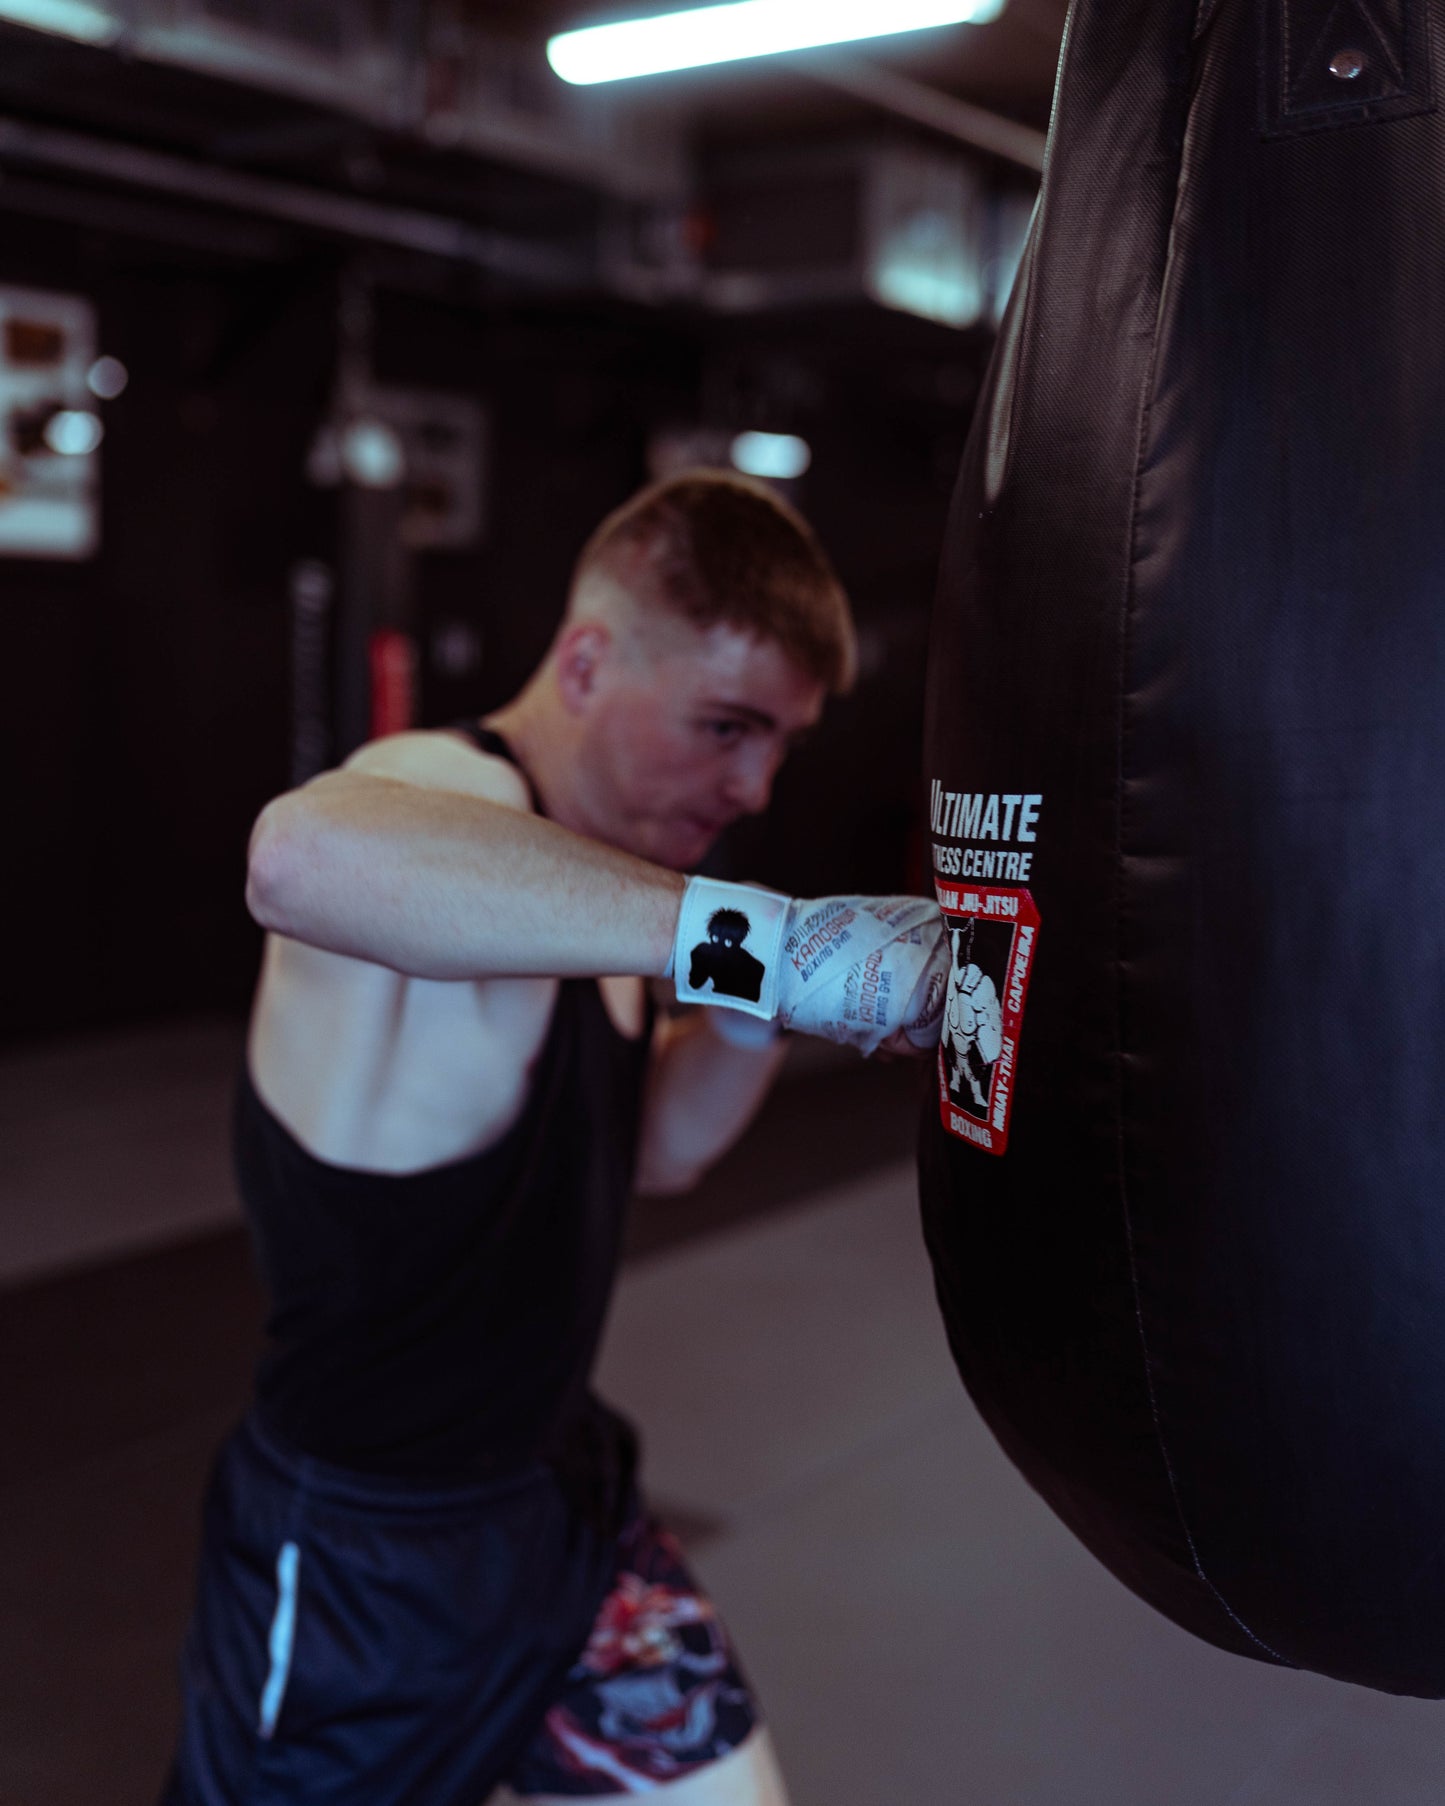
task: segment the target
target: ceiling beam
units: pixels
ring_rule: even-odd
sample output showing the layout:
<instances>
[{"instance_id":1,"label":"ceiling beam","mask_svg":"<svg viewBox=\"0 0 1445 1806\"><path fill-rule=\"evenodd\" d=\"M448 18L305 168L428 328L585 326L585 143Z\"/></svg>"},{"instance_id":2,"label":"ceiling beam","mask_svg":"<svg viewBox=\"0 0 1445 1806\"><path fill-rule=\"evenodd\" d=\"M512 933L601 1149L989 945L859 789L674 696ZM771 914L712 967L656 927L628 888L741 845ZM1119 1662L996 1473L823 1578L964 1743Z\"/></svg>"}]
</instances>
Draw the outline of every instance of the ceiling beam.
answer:
<instances>
[{"instance_id":1,"label":"ceiling beam","mask_svg":"<svg viewBox=\"0 0 1445 1806\"><path fill-rule=\"evenodd\" d=\"M855 57L829 55L798 60L798 70L820 84L954 140L1013 162L1037 174L1043 169L1046 134L903 75Z\"/></svg>"},{"instance_id":2,"label":"ceiling beam","mask_svg":"<svg viewBox=\"0 0 1445 1806\"><path fill-rule=\"evenodd\" d=\"M122 184L308 229L326 235L424 253L534 285L570 289L597 279L591 258L517 238L459 220L207 164L173 154L0 116L0 160Z\"/></svg>"}]
</instances>

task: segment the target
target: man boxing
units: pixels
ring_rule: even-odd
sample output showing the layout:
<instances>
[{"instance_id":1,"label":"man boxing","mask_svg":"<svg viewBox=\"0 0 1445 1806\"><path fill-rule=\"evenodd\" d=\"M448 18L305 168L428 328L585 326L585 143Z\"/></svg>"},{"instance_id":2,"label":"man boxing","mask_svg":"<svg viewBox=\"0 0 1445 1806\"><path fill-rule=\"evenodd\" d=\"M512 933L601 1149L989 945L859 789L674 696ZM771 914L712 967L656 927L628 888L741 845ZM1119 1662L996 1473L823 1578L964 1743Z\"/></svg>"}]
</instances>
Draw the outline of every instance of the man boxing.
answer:
<instances>
[{"instance_id":1,"label":"man boxing","mask_svg":"<svg viewBox=\"0 0 1445 1806\"><path fill-rule=\"evenodd\" d=\"M715 1612L638 1499L629 1429L587 1390L630 1189L684 1189L736 1139L779 1067L778 1024L899 1050L936 1042L948 959L935 908L919 899L826 899L816 905L686 876L729 821L764 807L786 750L852 676L854 641L845 597L808 527L761 487L702 472L648 489L604 522L582 553L557 638L522 693L480 725L387 738L263 811L252 838L247 900L269 935L236 1109L236 1165L271 1306L254 1410L224 1448L211 1484L171 1806L334 1800L385 1806L478 1806L501 1780L532 1800L634 1795L664 1784L674 1806L777 1806L786 1798L770 1745ZM689 966L718 916L760 970L735 998ZM680 996L716 1006L654 1024L645 980L672 971Z\"/></svg>"}]
</instances>

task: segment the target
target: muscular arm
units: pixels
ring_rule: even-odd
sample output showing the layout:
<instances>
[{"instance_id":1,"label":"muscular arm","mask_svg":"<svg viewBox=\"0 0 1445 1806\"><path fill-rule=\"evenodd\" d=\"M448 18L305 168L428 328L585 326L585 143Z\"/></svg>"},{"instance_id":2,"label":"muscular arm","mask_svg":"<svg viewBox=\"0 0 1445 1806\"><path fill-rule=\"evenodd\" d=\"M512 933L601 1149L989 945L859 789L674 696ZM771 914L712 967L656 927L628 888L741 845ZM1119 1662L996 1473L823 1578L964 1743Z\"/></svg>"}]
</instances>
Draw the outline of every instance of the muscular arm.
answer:
<instances>
[{"instance_id":1,"label":"muscular arm","mask_svg":"<svg viewBox=\"0 0 1445 1806\"><path fill-rule=\"evenodd\" d=\"M266 929L317 948L383 965L410 977L446 980L534 976L654 975L667 967L684 878L527 813L526 789L513 769L444 735L426 733L377 742L346 766L279 798L264 810L252 835L246 900L256 920Z\"/></svg>"},{"instance_id":2,"label":"muscular arm","mask_svg":"<svg viewBox=\"0 0 1445 1806\"><path fill-rule=\"evenodd\" d=\"M761 1104L784 1058L785 1043L778 1039L761 1048L738 1048L716 1033L714 1012L702 1010L680 1020L664 1021L658 1028L644 1111L636 1186L643 1193L685 1192L740 1137Z\"/></svg>"},{"instance_id":3,"label":"muscular arm","mask_svg":"<svg viewBox=\"0 0 1445 1806\"><path fill-rule=\"evenodd\" d=\"M268 1100L314 1152L346 1164L410 1170L479 1146L495 1124L480 1116L472 1093L486 1094L502 1127L515 1109L522 1068L545 1025L550 991L525 984L475 981L655 975L668 965L685 881L681 875L569 832L530 813L526 788L513 768L445 734L400 735L365 748L347 766L269 804L253 834L248 884L251 912L273 935L251 1043L253 1074ZM741 1134L764 1097L782 1058L781 1048L740 1049L715 1031L710 1009L658 1033L642 1130L639 1183L646 1190L685 1190ZM421 1094L388 1117L374 1103L392 1082L403 1048L410 1069L431 1060ZM468 1060L442 1056L438 1036L462 1035Z\"/></svg>"}]
</instances>

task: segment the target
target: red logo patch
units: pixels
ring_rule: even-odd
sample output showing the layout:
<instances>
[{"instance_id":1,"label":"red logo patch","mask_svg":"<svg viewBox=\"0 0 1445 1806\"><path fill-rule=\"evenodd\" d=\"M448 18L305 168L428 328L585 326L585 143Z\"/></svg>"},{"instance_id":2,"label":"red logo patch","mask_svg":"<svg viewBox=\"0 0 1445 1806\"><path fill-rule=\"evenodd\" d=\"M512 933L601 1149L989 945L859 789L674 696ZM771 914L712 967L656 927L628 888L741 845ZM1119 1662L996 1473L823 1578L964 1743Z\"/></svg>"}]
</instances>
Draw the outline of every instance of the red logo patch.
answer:
<instances>
[{"instance_id":1,"label":"red logo patch","mask_svg":"<svg viewBox=\"0 0 1445 1806\"><path fill-rule=\"evenodd\" d=\"M935 887L952 951L938 1061L941 1124L949 1134L998 1156L1007 1148L1020 1034L1040 923L1039 913L1029 891L935 881Z\"/></svg>"}]
</instances>

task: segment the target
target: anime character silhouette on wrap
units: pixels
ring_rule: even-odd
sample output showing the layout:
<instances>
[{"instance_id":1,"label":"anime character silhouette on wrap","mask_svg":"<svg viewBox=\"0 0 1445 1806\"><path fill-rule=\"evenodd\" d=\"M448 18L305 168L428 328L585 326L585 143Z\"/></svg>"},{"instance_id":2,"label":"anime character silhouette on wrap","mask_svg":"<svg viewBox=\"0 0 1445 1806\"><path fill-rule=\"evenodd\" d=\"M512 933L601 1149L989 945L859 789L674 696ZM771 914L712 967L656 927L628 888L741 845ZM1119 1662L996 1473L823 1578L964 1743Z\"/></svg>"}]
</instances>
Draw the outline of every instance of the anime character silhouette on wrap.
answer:
<instances>
[{"instance_id":1,"label":"anime character silhouette on wrap","mask_svg":"<svg viewBox=\"0 0 1445 1806\"><path fill-rule=\"evenodd\" d=\"M765 966L742 946L752 926L747 915L739 909L725 908L714 912L708 920L708 940L692 948L688 981L693 989L700 989L711 979L715 992L755 1002L760 1000Z\"/></svg>"}]
</instances>

